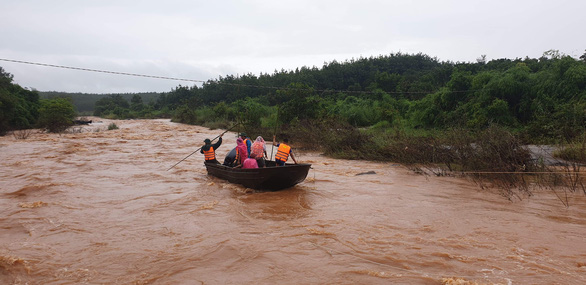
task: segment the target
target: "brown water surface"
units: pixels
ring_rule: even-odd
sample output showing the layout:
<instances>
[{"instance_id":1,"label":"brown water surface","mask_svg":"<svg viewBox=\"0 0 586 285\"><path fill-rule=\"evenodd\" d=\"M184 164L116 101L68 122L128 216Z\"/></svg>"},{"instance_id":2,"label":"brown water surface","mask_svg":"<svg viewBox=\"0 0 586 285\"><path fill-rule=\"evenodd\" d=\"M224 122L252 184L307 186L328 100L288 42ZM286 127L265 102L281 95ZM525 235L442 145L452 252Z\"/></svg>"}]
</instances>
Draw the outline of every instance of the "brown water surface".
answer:
<instances>
[{"instance_id":1,"label":"brown water surface","mask_svg":"<svg viewBox=\"0 0 586 285\"><path fill-rule=\"evenodd\" d=\"M455 178L426 177L412 173L398 164L338 160L296 150L297 160L314 164L306 181L293 188L277 192L256 192L207 175L198 152L169 171L168 168L201 146L203 139L215 137L223 131L172 123L167 120L140 120L114 121L121 129L106 131L109 120L102 120L86 128L83 133L61 135L36 133L24 141L8 136L0 137L0 284L392 284L586 284L586 200L581 194L571 198L570 207L566 209L552 193L542 192L521 201L511 202L490 191L481 190L470 182ZM227 133L218 152L219 161L235 144L235 133ZM355 175L374 170L372 175Z\"/></svg>"}]
</instances>

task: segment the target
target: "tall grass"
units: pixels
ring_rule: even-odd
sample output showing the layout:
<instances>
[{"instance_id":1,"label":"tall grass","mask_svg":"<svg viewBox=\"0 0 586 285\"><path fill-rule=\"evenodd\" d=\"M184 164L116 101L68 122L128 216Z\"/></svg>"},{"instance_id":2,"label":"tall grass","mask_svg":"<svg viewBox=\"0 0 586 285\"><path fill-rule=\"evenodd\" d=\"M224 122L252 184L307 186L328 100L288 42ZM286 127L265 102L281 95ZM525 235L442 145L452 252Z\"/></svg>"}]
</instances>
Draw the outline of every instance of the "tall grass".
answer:
<instances>
[{"instance_id":1,"label":"tall grass","mask_svg":"<svg viewBox=\"0 0 586 285\"><path fill-rule=\"evenodd\" d=\"M582 162L569 162L562 167L549 165L532 158L530 151L517 136L502 127L492 126L484 130L476 132L464 129L454 129L446 131L427 131L413 130L407 131L401 128L376 127L368 129L358 129L337 120L331 120L318 123L306 121L291 126L286 132L296 147L323 151L328 156L346 159L362 159L380 161L390 161L400 163L417 173L441 176L460 176L469 178L483 189L497 189L500 194L510 200L519 200L532 195L534 190L543 189L552 190L565 205L569 205L568 195L580 190L586 194L583 176L580 172L580 163L585 163L583 143L580 147L564 148L560 155L569 160L576 159Z\"/></svg>"}]
</instances>

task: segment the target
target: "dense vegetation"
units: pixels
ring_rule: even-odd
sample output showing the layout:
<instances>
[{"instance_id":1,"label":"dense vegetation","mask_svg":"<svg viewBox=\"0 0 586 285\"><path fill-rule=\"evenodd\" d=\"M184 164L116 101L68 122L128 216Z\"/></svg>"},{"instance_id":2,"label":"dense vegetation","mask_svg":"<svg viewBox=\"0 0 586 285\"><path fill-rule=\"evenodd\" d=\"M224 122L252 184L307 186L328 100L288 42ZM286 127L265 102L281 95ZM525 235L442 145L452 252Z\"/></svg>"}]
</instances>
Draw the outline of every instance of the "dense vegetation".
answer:
<instances>
[{"instance_id":1,"label":"dense vegetation","mask_svg":"<svg viewBox=\"0 0 586 285\"><path fill-rule=\"evenodd\" d=\"M4 135L9 131L13 129L24 129L32 127L35 124L38 117L38 109L40 105L38 93L23 88L18 85L12 83L13 79L13 76L0 67L0 135Z\"/></svg>"},{"instance_id":2,"label":"dense vegetation","mask_svg":"<svg viewBox=\"0 0 586 285\"><path fill-rule=\"evenodd\" d=\"M276 129L280 132L299 137L300 141L309 136L303 129L320 128L321 122L335 122L339 128L365 129L369 132L400 132L427 134L458 128L476 132L493 125L502 127L514 133L526 143L541 142L548 143L571 140L584 134L586 122L586 60L562 55L555 51L549 51L539 58L485 60L483 56L474 63L441 62L424 54L396 54L326 63L321 67L302 67L295 70L280 70L271 74L228 76L210 80L200 86L179 86L166 93L159 94L155 100L145 104L142 94L114 94L100 97L89 95L95 102L93 110L94 115L112 118L138 118L171 117L176 121L213 127L227 127L237 121L245 121L248 132L267 135ZM38 94L9 83L11 91L1 94L19 94L19 107L1 106L12 111L2 113L1 123L17 127L30 127L38 114ZM56 93L43 93L51 97L63 95ZM11 78L3 74L3 80L10 82ZM78 109L89 110L78 103Z\"/></svg>"},{"instance_id":3,"label":"dense vegetation","mask_svg":"<svg viewBox=\"0 0 586 285\"><path fill-rule=\"evenodd\" d=\"M12 83L13 76L0 67L0 135L5 135L8 131L28 129L35 127L44 128L51 132L59 132L64 130L73 124L75 113L73 104L67 99L62 98L46 99L40 99L37 91L28 90L16 84Z\"/></svg>"},{"instance_id":4,"label":"dense vegetation","mask_svg":"<svg viewBox=\"0 0 586 285\"><path fill-rule=\"evenodd\" d=\"M96 102L107 96L103 94L79 93L70 93L53 91L45 92L39 92L40 98L46 99L61 98L70 98L75 107L76 110L79 115L92 115L94 112L96 106ZM125 100L128 101L132 100L132 97L139 96L141 101L145 104L152 104L160 94L155 92L147 92L143 93L135 93L113 94L109 94L107 95L120 97ZM141 114L137 114L138 117Z\"/></svg>"},{"instance_id":5,"label":"dense vegetation","mask_svg":"<svg viewBox=\"0 0 586 285\"><path fill-rule=\"evenodd\" d=\"M51 99L41 100L37 125L38 126L46 129L50 132L58 133L64 131L73 124L73 120L76 115L72 102L66 98L55 98Z\"/></svg>"},{"instance_id":6,"label":"dense vegetation","mask_svg":"<svg viewBox=\"0 0 586 285\"><path fill-rule=\"evenodd\" d=\"M333 120L358 128L372 127L386 130L395 129L425 132L458 128L481 130L491 125L501 126L516 133L526 142L553 142L572 139L584 133L586 122L586 61L562 55L555 51L548 51L540 58L486 60L482 57L475 63L442 62L423 54L393 54L386 56L355 59L340 63L336 61L324 64L322 68L306 67L290 71L281 70L270 74L231 76L210 80L201 87L180 86L160 96L146 109L136 97L130 103L119 96L112 96L99 100L95 107L95 115L108 115L121 118L136 117L151 117L172 115L175 121L218 127L225 127L236 121L244 120L252 131L277 128L284 130L305 124Z\"/></svg>"}]
</instances>

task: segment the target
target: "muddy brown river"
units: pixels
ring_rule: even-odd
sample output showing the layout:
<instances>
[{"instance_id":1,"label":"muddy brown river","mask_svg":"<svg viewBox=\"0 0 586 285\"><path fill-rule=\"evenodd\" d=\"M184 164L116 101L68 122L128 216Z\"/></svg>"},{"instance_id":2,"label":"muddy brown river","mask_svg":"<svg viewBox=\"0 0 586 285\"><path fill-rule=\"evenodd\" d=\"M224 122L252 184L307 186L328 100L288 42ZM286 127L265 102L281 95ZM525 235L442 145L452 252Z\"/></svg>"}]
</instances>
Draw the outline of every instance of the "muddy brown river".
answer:
<instances>
[{"instance_id":1,"label":"muddy brown river","mask_svg":"<svg viewBox=\"0 0 586 285\"><path fill-rule=\"evenodd\" d=\"M223 131L172 123L167 120L134 120L114 121L121 129L107 131L108 120L99 119L80 133L58 134L35 133L24 140L10 136L0 137L0 284L586 284L586 199L583 194L570 197L570 207L566 208L552 193L543 191L519 201L508 201L494 191L482 190L469 181L451 177L428 177L416 174L398 164L333 159L295 149L298 161L314 164L306 180L295 187L277 192L256 192L207 175L201 154L195 154L167 172L169 167L200 147L204 139L218 136ZM235 133L227 133L218 152L219 161L235 144ZM355 176L368 170L376 173Z\"/></svg>"}]
</instances>

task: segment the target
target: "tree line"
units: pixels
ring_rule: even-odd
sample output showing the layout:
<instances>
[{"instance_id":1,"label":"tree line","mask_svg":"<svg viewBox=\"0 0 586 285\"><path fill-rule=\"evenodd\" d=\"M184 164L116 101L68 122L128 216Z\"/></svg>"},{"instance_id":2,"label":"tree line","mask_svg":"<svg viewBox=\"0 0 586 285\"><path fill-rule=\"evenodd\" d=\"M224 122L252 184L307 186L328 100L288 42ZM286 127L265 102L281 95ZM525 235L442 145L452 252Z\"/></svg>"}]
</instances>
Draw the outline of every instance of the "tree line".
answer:
<instances>
[{"instance_id":1,"label":"tree line","mask_svg":"<svg viewBox=\"0 0 586 285\"><path fill-rule=\"evenodd\" d=\"M139 96L141 101L145 104L148 104L154 101L158 97L160 93L154 92L132 93L123 93L105 94L83 93L73 93L53 91L40 91L39 94L41 99L49 99L61 97L66 98L70 98L75 106L76 112L80 115L93 115L95 107L96 102L101 99L107 96L119 96L127 101L131 101L134 96Z\"/></svg>"},{"instance_id":2,"label":"tree line","mask_svg":"<svg viewBox=\"0 0 586 285\"><path fill-rule=\"evenodd\" d=\"M151 95L152 100L146 105L141 94L131 94L130 99L119 94L103 96L95 101L93 115L111 118L145 118L172 117L174 121L216 127L224 127L236 121L244 121L250 130L285 130L305 124L332 121L341 122L353 128L398 129L415 132L438 131L456 128L480 130L492 125L503 127L519 135L528 142L551 142L573 139L583 134L586 123L586 58L576 59L553 50L538 58L499 59L487 61L483 56L475 62L460 62L442 61L424 54L406 54L400 53L324 63L322 67L303 67L292 70L282 70L267 74L230 75L209 80L201 86L179 86L168 92ZM3 111L3 122L13 128L31 127L39 109L37 94L10 83L10 90L1 94L19 97L17 107L8 107L5 103L2 108L12 108L12 113ZM3 71L3 85L12 79Z\"/></svg>"},{"instance_id":3,"label":"tree line","mask_svg":"<svg viewBox=\"0 0 586 285\"><path fill-rule=\"evenodd\" d=\"M245 121L250 128L286 129L307 121L321 122L332 120L343 122L355 128L374 128L432 131L460 128L481 130L491 125L501 126L518 134L529 142L550 142L572 139L584 133L586 122L586 63L584 58L578 59L563 55L556 51L549 51L539 58L499 59L488 61L483 57L472 63L443 61L421 54L396 54L326 63L321 67L303 67L293 70L276 71L272 74L229 76L209 80L201 86L178 86L169 92L161 94L146 110L137 97L128 102L117 96L106 97L96 102L94 115L108 115L119 118L172 116L175 121L186 123L220 127L239 120Z\"/></svg>"},{"instance_id":4,"label":"tree line","mask_svg":"<svg viewBox=\"0 0 586 285\"><path fill-rule=\"evenodd\" d=\"M53 91L47 92L40 92L36 90L22 87L13 83L13 75L9 73L0 66L0 135L4 135L10 131L37 128L42 128L52 132L62 132L74 124L74 118L78 116L91 115L96 112L96 102L107 97L109 102L113 97L125 103L124 107L129 107L127 100L131 101L136 110L146 110L136 115L140 117L151 113L153 102L160 94L155 92L116 94L105 95L99 94L71 93ZM130 116L128 111L121 112L117 110L114 115L121 118ZM101 109L115 109L110 106L106 106ZM103 114L108 116L108 110ZM143 100L148 103L143 104Z\"/></svg>"}]
</instances>

